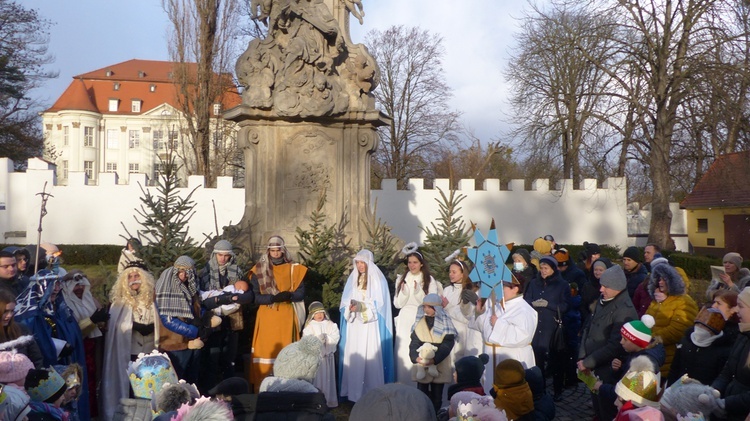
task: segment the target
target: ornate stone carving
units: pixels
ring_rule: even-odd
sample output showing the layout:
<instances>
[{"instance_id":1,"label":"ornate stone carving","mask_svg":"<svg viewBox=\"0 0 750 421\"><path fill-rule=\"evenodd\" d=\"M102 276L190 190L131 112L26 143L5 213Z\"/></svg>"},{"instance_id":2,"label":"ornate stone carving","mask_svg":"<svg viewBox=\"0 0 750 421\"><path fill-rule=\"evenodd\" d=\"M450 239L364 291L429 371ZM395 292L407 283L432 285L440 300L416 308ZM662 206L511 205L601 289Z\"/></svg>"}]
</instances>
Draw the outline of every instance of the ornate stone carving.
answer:
<instances>
[{"instance_id":1,"label":"ornate stone carving","mask_svg":"<svg viewBox=\"0 0 750 421\"><path fill-rule=\"evenodd\" d=\"M79 122L72 122L72 127L75 128L80 128L81 123Z\"/></svg>"},{"instance_id":2,"label":"ornate stone carving","mask_svg":"<svg viewBox=\"0 0 750 421\"><path fill-rule=\"evenodd\" d=\"M328 5L322 0L251 0L251 9L253 18L268 24L268 36L264 39L254 39L237 63L236 70L240 83L244 86L243 103L253 108L268 110L279 116L304 118L340 115L349 111L375 110L370 92L377 84L379 74L374 60L363 45L352 45L347 42L348 34L343 32ZM361 21L364 14L360 0L334 0L333 8L344 8Z\"/></svg>"}]
</instances>

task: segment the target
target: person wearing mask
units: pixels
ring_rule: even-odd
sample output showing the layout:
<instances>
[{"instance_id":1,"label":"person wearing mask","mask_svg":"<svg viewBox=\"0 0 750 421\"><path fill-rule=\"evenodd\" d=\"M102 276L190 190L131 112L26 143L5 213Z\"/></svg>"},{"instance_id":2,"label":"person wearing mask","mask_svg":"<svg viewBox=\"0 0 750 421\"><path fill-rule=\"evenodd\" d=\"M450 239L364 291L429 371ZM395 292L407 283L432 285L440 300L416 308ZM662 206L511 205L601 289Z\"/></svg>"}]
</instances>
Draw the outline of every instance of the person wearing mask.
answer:
<instances>
[{"instance_id":1,"label":"person wearing mask","mask_svg":"<svg viewBox=\"0 0 750 421\"><path fill-rule=\"evenodd\" d=\"M556 319L566 313L570 300L570 286L561 276L557 266L557 260L551 256L543 256L539 262L540 270L538 276L531 282L524 295L524 299L537 311L538 319L536 331L532 340L532 345L536 364L546 376L547 370L551 370L553 378L557 377L553 384L557 385L554 391L555 397L560 398L564 376L564 364L552 364L547 368L546 363L550 361L559 361L562 356L556 355L554 351L550 352L550 344L554 333L558 325Z\"/></svg>"},{"instance_id":2,"label":"person wearing mask","mask_svg":"<svg viewBox=\"0 0 750 421\"><path fill-rule=\"evenodd\" d=\"M637 288L646 278L648 274L647 269L644 264L639 250L636 246L631 246L624 251L622 261L625 274L627 280L629 296L633 299Z\"/></svg>"},{"instance_id":3,"label":"person wearing mask","mask_svg":"<svg viewBox=\"0 0 750 421\"><path fill-rule=\"evenodd\" d=\"M512 271L513 275L519 282L521 291L524 292L529 282L536 277L538 270L536 266L531 263L531 256L527 249L519 248L512 254L513 266Z\"/></svg>"},{"instance_id":4,"label":"person wearing mask","mask_svg":"<svg viewBox=\"0 0 750 421\"><path fill-rule=\"evenodd\" d=\"M627 292L627 282L622 268L618 265L613 265L602 273L600 279L600 296L595 305L590 321L583 330L578 356L577 367L580 373L597 376L604 383L613 384L617 382L611 363L622 352L621 339L619 332L624 324L637 319L637 315ZM613 402L605 401L601 399L600 395L592 393L591 398L594 411L601 421L614 418L617 412Z\"/></svg>"}]
</instances>

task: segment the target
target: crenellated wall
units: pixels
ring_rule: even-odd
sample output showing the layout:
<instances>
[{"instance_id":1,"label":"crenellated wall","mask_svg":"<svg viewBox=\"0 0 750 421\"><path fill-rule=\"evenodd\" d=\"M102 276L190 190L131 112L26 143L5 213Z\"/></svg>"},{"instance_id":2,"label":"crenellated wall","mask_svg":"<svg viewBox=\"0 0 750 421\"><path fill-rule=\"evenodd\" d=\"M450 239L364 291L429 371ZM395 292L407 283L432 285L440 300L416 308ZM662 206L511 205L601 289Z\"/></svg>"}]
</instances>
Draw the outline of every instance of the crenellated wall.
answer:
<instances>
[{"instance_id":1,"label":"crenellated wall","mask_svg":"<svg viewBox=\"0 0 750 421\"><path fill-rule=\"evenodd\" d=\"M580 189L573 189L572 180L563 180L551 189L548 180L533 180L531 190L524 190L524 180L513 180L505 187L496 179L485 179L482 190L476 190L474 179L459 180L457 193L466 196L460 205L460 213L468 225L471 220L485 233L494 217L501 241L528 244L541 235L552 234L559 243L578 244L587 241L626 247L634 244L643 245L648 226L649 212L627 202L625 178L609 178L598 188L594 179L583 180ZM66 244L124 244L122 222L134 233L137 228L133 210L140 206L141 188L147 182L145 174L130 174L130 185L117 184L116 174L99 173L98 185L89 185L83 172L71 172L66 186L55 185L53 165L38 159L30 159L26 173L13 173L13 163L6 158L0 158L0 233L4 233L3 243L35 243L39 217L40 197L35 194L41 192L45 181L51 194L43 224L44 241ZM423 179L412 179L407 190L397 190L395 180L383 180L380 190L372 190L371 199L379 217L392 227L392 232L402 240L422 242L426 236L421 228L437 222L439 211L440 189L447 194L449 190L449 179L436 179L432 189L425 189ZM215 188L203 188L203 176L190 176L188 188L180 189L183 195L197 187L192 198L197 204L190 226L190 235L199 240L215 232L214 204L216 209L216 222L219 228L241 221L245 203L245 188L232 188L232 178L220 177ZM674 207L673 232L676 236L678 249L686 250L684 212Z\"/></svg>"}]
</instances>

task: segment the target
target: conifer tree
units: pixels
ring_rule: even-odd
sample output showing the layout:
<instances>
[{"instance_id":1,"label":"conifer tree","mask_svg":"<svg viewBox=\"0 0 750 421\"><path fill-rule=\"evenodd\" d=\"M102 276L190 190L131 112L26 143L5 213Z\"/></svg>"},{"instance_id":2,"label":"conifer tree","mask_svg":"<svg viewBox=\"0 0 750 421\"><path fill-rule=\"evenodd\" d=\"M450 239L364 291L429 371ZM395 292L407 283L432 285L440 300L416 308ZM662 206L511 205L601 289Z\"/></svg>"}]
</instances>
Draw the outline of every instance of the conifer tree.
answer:
<instances>
[{"instance_id":1,"label":"conifer tree","mask_svg":"<svg viewBox=\"0 0 750 421\"><path fill-rule=\"evenodd\" d=\"M440 214L437 226L434 222L430 223L431 227L421 228L427 235L424 245L420 249L429 266L433 277L444 285L449 285L448 270L449 262L445 262L444 258L451 254L457 249L467 246L470 236L463 220L458 214L460 210L459 204L467 197L462 194L456 194L456 190L450 190L448 196L439 188L441 199L435 199L439 206Z\"/></svg>"},{"instance_id":2,"label":"conifer tree","mask_svg":"<svg viewBox=\"0 0 750 421\"><path fill-rule=\"evenodd\" d=\"M174 156L170 154L162 162L164 170L157 179L156 194L139 184L142 194L140 208L136 208L134 218L140 226L135 237L139 239L143 245L140 250L140 255L150 270L157 276L165 269L173 264L178 256L187 255L195 259L200 256L201 250L195 240L188 235L188 223L195 213L195 203L191 198L197 187L182 198L179 194L179 178L178 173L180 168L175 162ZM129 239L134 237L125 227Z\"/></svg>"},{"instance_id":3,"label":"conifer tree","mask_svg":"<svg viewBox=\"0 0 750 421\"><path fill-rule=\"evenodd\" d=\"M400 240L391 233L391 227L386 224L381 218L377 217L377 201L374 206L373 214L369 219L364 221L364 225L368 235L368 239L362 247L369 250L373 253L374 262L381 270L388 280L396 280L396 270L400 262L398 258L398 250L397 245Z\"/></svg>"},{"instance_id":4,"label":"conifer tree","mask_svg":"<svg viewBox=\"0 0 750 421\"><path fill-rule=\"evenodd\" d=\"M299 246L299 254L301 262L308 267L309 272L306 278L306 294L310 301L320 300L326 309L338 309L345 280L344 276L351 267L351 258L352 252L349 246L349 240L345 237L344 229L348 223L344 216L338 224L325 225L326 217L324 210L326 199L325 192L321 197L316 208L310 216L310 227L306 230L296 227L296 236Z\"/></svg>"}]
</instances>

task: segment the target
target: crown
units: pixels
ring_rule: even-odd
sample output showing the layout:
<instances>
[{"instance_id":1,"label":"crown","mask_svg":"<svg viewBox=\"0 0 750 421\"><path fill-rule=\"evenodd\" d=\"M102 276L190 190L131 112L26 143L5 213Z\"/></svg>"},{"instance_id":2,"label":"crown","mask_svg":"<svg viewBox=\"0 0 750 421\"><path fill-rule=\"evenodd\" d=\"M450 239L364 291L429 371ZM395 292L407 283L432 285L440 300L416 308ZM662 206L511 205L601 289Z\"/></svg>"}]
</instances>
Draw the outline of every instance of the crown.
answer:
<instances>
[{"instance_id":1,"label":"crown","mask_svg":"<svg viewBox=\"0 0 750 421\"><path fill-rule=\"evenodd\" d=\"M170 360L167 355L154 350L151 354L140 354L135 362L130 362L127 372L135 397L140 398L151 399L163 388L164 384L169 383L174 384L178 382L178 378Z\"/></svg>"}]
</instances>

